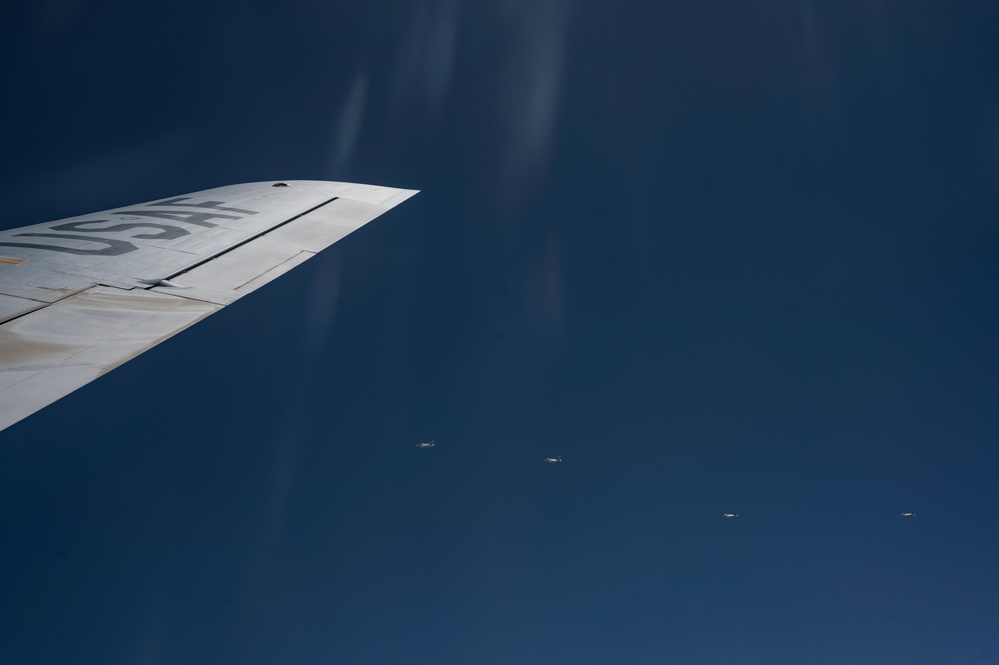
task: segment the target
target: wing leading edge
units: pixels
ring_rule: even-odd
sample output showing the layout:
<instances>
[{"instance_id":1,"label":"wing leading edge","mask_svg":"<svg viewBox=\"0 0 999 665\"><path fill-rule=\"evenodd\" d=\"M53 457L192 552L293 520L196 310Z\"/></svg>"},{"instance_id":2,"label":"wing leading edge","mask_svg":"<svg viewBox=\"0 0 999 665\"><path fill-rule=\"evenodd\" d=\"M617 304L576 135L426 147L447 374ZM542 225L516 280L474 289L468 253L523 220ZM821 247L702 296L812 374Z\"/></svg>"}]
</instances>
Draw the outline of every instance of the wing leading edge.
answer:
<instances>
[{"instance_id":1,"label":"wing leading edge","mask_svg":"<svg viewBox=\"0 0 999 665\"><path fill-rule=\"evenodd\" d=\"M416 193L416 191L339 182L289 181L234 185L58 221L0 232L0 429L6 428L279 276Z\"/></svg>"}]
</instances>

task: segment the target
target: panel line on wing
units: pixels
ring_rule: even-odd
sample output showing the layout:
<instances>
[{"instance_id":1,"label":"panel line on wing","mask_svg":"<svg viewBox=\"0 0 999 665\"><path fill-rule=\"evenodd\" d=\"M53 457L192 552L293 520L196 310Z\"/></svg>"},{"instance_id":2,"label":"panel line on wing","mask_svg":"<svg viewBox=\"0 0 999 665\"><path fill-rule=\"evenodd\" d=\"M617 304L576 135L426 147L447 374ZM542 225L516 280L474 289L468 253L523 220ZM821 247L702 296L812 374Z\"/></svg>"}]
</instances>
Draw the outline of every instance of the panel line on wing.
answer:
<instances>
[{"instance_id":1,"label":"panel line on wing","mask_svg":"<svg viewBox=\"0 0 999 665\"><path fill-rule=\"evenodd\" d=\"M276 225L261 231L243 240L229 246L184 268L164 277L167 280L172 280L181 275L259 238L298 219L323 207L335 201L341 197L335 196L315 206L295 215Z\"/></svg>"},{"instance_id":2,"label":"panel line on wing","mask_svg":"<svg viewBox=\"0 0 999 665\"><path fill-rule=\"evenodd\" d=\"M315 252L303 251L272 267L265 272L252 278L237 286L232 290L239 291L246 289L252 291L261 286L284 274L293 268L301 264L305 261L315 256Z\"/></svg>"}]
</instances>

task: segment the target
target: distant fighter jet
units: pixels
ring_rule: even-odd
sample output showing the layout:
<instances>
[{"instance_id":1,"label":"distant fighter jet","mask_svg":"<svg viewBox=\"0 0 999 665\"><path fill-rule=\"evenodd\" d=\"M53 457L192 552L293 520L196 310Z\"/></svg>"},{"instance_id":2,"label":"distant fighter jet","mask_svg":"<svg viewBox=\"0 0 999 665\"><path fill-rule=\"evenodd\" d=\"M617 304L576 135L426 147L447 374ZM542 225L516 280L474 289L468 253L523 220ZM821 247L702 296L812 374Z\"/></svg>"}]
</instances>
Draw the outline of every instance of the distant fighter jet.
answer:
<instances>
[{"instance_id":1,"label":"distant fighter jet","mask_svg":"<svg viewBox=\"0 0 999 665\"><path fill-rule=\"evenodd\" d=\"M723 517L728 518L737 518L739 514L735 513L723 513Z\"/></svg>"},{"instance_id":2,"label":"distant fighter jet","mask_svg":"<svg viewBox=\"0 0 999 665\"><path fill-rule=\"evenodd\" d=\"M914 517L915 513L913 512L905 512L901 513L902 518L907 518Z\"/></svg>"},{"instance_id":3,"label":"distant fighter jet","mask_svg":"<svg viewBox=\"0 0 999 665\"><path fill-rule=\"evenodd\" d=\"M562 462L562 459L560 454L559 456L555 457L547 457L543 460L548 463L558 463Z\"/></svg>"},{"instance_id":4,"label":"distant fighter jet","mask_svg":"<svg viewBox=\"0 0 999 665\"><path fill-rule=\"evenodd\" d=\"M422 442L415 444L415 447L420 448L430 448L435 447L436 443L434 439L432 439L428 442Z\"/></svg>"}]
</instances>

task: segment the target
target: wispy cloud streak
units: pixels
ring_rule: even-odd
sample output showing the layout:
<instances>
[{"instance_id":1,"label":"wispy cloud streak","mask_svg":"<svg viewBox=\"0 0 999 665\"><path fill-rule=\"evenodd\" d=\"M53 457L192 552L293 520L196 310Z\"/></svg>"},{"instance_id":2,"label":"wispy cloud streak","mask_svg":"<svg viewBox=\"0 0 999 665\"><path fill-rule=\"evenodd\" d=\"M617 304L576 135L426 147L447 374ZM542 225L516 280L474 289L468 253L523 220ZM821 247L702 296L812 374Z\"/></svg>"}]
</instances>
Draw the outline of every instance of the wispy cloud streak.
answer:
<instances>
[{"instance_id":1,"label":"wispy cloud streak","mask_svg":"<svg viewBox=\"0 0 999 665\"><path fill-rule=\"evenodd\" d=\"M339 174L348 166L353 155L361 132L368 99L368 78L366 73L362 71L356 77L342 105L333 138L331 154L331 167L334 174Z\"/></svg>"},{"instance_id":2,"label":"wispy cloud streak","mask_svg":"<svg viewBox=\"0 0 999 665\"><path fill-rule=\"evenodd\" d=\"M432 112L440 111L450 87L454 66L459 24L459 4L454 0L429 0L419 4L398 52L393 104L397 113L407 106L406 101L416 94L427 109Z\"/></svg>"},{"instance_id":3,"label":"wispy cloud streak","mask_svg":"<svg viewBox=\"0 0 999 665\"><path fill-rule=\"evenodd\" d=\"M566 36L570 6L568 0L542 0L530 3L509 2L505 5L512 31L502 94L505 125L503 132L506 139L502 147L500 183L505 196L517 197L544 175L552 145L559 104L566 47Z\"/></svg>"}]
</instances>

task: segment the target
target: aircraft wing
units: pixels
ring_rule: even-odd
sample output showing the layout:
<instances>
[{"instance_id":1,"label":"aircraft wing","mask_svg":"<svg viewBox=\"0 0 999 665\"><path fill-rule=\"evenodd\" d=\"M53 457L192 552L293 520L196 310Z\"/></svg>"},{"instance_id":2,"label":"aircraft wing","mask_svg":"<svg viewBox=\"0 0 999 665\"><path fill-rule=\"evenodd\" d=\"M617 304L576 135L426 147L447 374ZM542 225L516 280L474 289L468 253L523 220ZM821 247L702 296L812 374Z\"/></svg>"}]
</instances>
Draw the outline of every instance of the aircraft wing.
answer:
<instances>
[{"instance_id":1,"label":"aircraft wing","mask_svg":"<svg viewBox=\"0 0 999 665\"><path fill-rule=\"evenodd\" d=\"M410 190L338 182L290 181L233 185L114 209L108 211L0 232L0 430L13 424L279 276L416 193Z\"/></svg>"}]
</instances>

